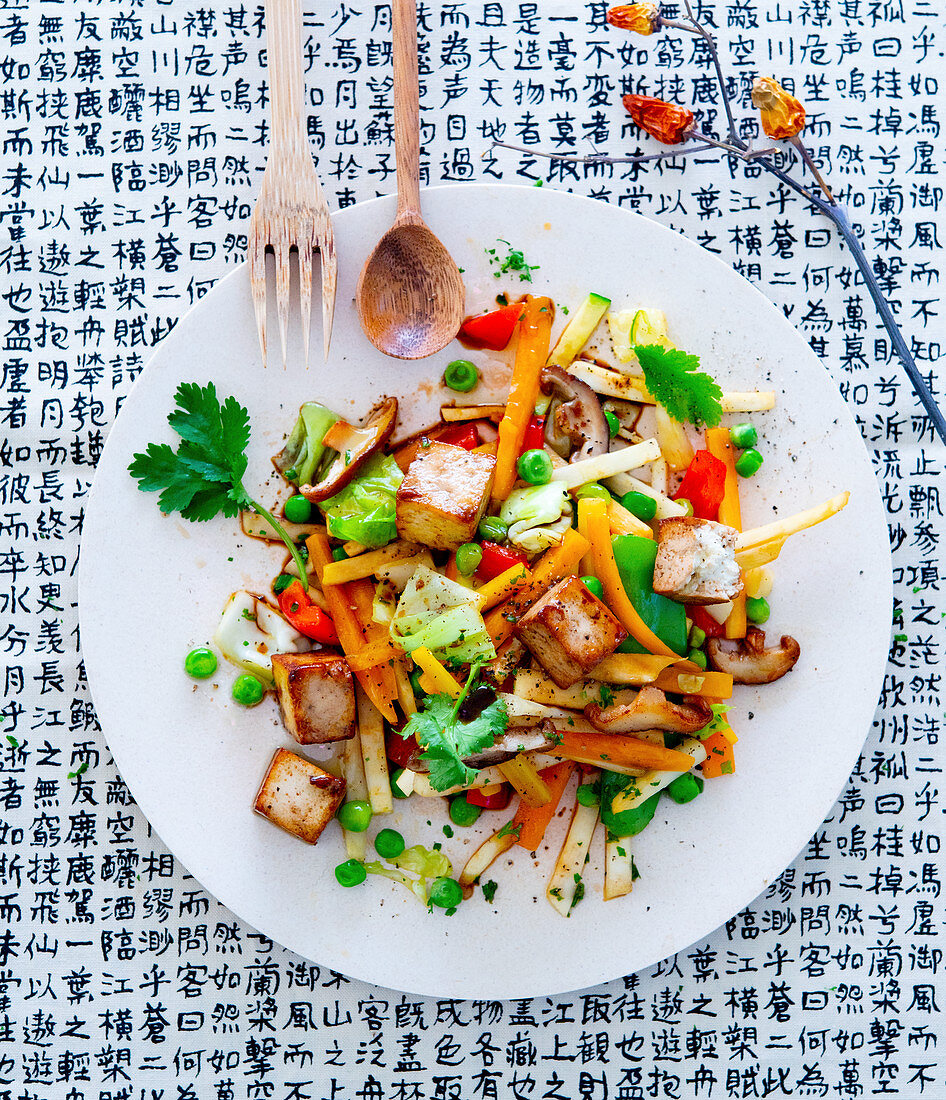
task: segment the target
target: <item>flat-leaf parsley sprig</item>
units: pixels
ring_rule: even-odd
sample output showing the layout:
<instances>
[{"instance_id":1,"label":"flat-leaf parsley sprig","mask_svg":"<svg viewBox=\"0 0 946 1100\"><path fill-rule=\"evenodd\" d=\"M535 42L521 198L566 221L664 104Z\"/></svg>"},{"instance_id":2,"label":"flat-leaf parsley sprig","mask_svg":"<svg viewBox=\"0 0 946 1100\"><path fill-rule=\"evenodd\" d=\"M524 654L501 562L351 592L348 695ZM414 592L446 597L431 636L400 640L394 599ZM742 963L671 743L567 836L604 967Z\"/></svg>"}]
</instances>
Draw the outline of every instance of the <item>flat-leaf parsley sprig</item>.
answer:
<instances>
[{"instance_id":1,"label":"flat-leaf parsley sprig","mask_svg":"<svg viewBox=\"0 0 946 1100\"><path fill-rule=\"evenodd\" d=\"M497 698L470 720L464 721L459 718L460 711L475 682L480 666L479 662L472 664L464 689L456 700L444 693L426 696L422 710L411 716L401 733L404 738L414 735L419 745L426 749L421 758L428 765L431 785L438 791L473 782L476 772L463 763L462 757L471 755L493 745L495 739L505 732L508 721L505 703Z\"/></svg>"},{"instance_id":2,"label":"flat-leaf parsley sprig","mask_svg":"<svg viewBox=\"0 0 946 1100\"><path fill-rule=\"evenodd\" d=\"M144 492L161 492L157 503L164 513L179 512L185 519L196 522L206 522L221 514L232 519L243 509L251 509L267 521L291 554L304 588L308 588L306 569L300 550L274 515L251 497L241 482L247 466L246 448L251 437L248 411L231 395L220 404L213 384L181 383L175 395L176 408L168 415L168 424L182 439L175 452L169 444L149 443L144 453L136 453L128 469Z\"/></svg>"},{"instance_id":3,"label":"flat-leaf parsley sprig","mask_svg":"<svg viewBox=\"0 0 946 1100\"><path fill-rule=\"evenodd\" d=\"M647 389L657 402L677 421L691 423L698 427L705 425L713 427L719 424L722 414L721 398L722 391L715 379L698 369L700 365L699 357L676 348L669 348L656 344L635 346L634 350L641 367Z\"/></svg>"}]
</instances>

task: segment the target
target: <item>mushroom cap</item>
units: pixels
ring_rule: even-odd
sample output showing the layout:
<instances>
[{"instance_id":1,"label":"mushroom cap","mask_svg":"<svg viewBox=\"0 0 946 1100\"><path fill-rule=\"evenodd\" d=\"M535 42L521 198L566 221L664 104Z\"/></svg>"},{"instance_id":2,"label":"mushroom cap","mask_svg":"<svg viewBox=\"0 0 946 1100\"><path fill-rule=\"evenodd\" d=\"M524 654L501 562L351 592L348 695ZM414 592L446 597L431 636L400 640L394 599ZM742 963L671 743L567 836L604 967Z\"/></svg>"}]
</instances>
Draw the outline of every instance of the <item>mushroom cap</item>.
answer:
<instances>
[{"instance_id":1,"label":"mushroom cap","mask_svg":"<svg viewBox=\"0 0 946 1100\"><path fill-rule=\"evenodd\" d=\"M398 401L396 397L388 397L379 402L370 412L362 429L351 426L352 448L338 453L327 469L326 476L315 485L308 484L299 487L299 492L313 503L321 502L333 496L352 481L366 461L385 446L393 433L398 413Z\"/></svg>"},{"instance_id":2,"label":"mushroom cap","mask_svg":"<svg viewBox=\"0 0 946 1100\"><path fill-rule=\"evenodd\" d=\"M753 684L771 683L785 675L800 658L800 646L792 636L783 635L778 646L765 647L765 631L751 625L747 630L745 639L710 638L706 648L709 664L714 669L731 675L734 683Z\"/></svg>"},{"instance_id":3,"label":"mushroom cap","mask_svg":"<svg viewBox=\"0 0 946 1100\"><path fill-rule=\"evenodd\" d=\"M576 461L609 452L610 436L607 420L597 394L586 384L556 365L546 365L540 375L540 386L543 392L551 394L553 402L557 399L559 403L546 421L546 436L555 450L555 443L567 438L574 449L570 461Z\"/></svg>"},{"instance_id":4,"label":"mushroom cap","mask_svg":"<svg viewBox=\"0 0 946 1100\"><path fill-rule=\"evenodd\" d=\"M681 733L693 733L703 728L712 720L713 714L710 705L700 696L685 696L683 703L675 703L669 700L663 691L651 686L646 686L641 689L633 703L602 707L596 703L589 704L585 709L586 716L597 729L609 733L632 733L647 730L662 730Z\"/></svg>"}]
</instances>

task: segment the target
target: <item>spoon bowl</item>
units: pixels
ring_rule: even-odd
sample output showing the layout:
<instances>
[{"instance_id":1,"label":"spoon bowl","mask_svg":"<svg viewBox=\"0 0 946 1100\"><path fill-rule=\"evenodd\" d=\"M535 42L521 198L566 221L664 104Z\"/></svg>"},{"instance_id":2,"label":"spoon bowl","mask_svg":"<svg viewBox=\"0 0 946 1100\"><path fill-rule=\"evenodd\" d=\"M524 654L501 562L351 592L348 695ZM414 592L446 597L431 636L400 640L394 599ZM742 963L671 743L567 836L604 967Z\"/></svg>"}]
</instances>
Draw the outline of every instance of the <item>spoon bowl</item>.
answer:
<instances>
[{"instance_id":1,"label":"spoon bowl","mask_svg":"<svg viewBox=\"0 0 946 1100\"><path fill-rule=\"evenodd\" d=\"M459 270L446 248L421 219L398 219L381 239L366 262L359 279L356 298L362 328L370 341L383 353L400 359L416 359L435 354L454 338L462 322L465 298L465 291Z\"/></svg>"},{"instance_id":2,"label":"spoon bowl","mask_svg":"<svg viewBox=\"0 0 946 1100\"><path fill-rule=\"evenodd\" d=\"M382 353L402 359L420 359L440 351L458 333L463 315L465 292L459 270L445 247L424 222L420 210L419 176L420 172L419 108L416 0L394 0L392 11L395 145L398 202L396 220L366 261L357 286L356 299L361 325L367 337Z\"/></svg>"}]
</instances>

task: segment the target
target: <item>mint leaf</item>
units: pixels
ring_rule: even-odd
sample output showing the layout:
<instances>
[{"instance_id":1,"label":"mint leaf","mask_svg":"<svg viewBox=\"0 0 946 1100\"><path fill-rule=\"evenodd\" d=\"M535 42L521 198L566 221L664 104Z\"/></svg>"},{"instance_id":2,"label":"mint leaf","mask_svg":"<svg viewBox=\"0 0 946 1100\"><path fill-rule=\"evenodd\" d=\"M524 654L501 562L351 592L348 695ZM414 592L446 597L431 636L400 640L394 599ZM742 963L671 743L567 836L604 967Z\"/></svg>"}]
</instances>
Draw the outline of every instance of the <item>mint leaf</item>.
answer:
<instances>
[{"instance_id":1,"label":"mint leaf","mask_svg":"<svg viewBox=\"0 0 946 1100\"><path fill-rule=\"evenodd\" d=\"M718 425L722 415L720 400L722 392L717 382L710 375L699 371L700 361L698 356L687 353L679 349L653 344L635 346L634 350L642 369L647 389L658 403L678 422L712 426Z\"/></svg>"}]
</instances>

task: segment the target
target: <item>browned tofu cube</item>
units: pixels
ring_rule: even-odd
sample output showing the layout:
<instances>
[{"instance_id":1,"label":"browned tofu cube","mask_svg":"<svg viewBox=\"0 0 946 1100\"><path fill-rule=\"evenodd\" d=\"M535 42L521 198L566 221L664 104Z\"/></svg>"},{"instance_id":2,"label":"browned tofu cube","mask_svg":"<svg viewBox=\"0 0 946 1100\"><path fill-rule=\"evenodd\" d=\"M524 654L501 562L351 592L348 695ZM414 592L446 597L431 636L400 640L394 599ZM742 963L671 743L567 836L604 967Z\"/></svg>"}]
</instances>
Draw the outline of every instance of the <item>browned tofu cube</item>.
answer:
<instances>
[{"instance_id":1,"label":"browned tofu cube","mask_svg":"<svg viewBox=\"0 0 946 1100\"><path fill-rule=\"evenodd\" d=\"M342 803L346 788L345 780L331 775L306 758L284 749L277 749L256 798L253 810L288 832L311 844L315 843Z\"/></svg>"},{"instance_id":2,"label":"browned tofu cube","mask_svg":"<svg viewBox=\"0 0 946 1100\"><path fill-rule=\"evenodd\" d=\"M627 631L605 605L592 594L580 580L573 576L558 583L529 608L516 627L517 634L559 687L567 688L583 678L598 663L613 652L627 638Z\"/></svg>"},{"instance_id":3,"label":"browned tofu cube","mask_svg":"<svg viewBox=\"0 0 946 1100\"><path fill-rule=\"evenodd\" d=\"M742 589L741 573L735 559L736 531L727 525L694 517L683 517L661 520L659 527L653 582L654 591L678 602L701 605L726 603L734 598Z\"/></svg>"},{"instance_id":4,"label":"browned tofu cube","mask_svg":"<svg viewBox=\"0 0 946 1100\"><path fill-rule=\"evenodd\" d=\"M309 653L273 654L272 666L277 696L287 731L300 744L328 743L351 738L355 734L356 709L353 679L347 661L340 656Z\"/></svg>"},{"instance_id":5,"label":"browned tofu cube","mask_svg":"<svg viewBox=\"0 0 946 1100\"><path fill-rule=\"evenodd\" d=\"M408 468L396 495L396 518L398 534L403 539L441 550L454 550L464 543L472 540L489 500L496 459L490 455L471 452L459 447L432 441L428 447L420 449Z\"/></svg>"}]
</instances>

